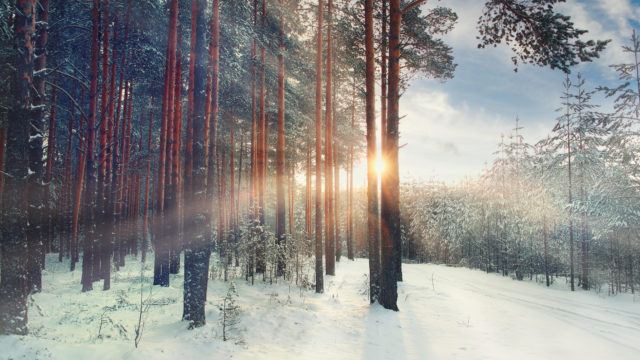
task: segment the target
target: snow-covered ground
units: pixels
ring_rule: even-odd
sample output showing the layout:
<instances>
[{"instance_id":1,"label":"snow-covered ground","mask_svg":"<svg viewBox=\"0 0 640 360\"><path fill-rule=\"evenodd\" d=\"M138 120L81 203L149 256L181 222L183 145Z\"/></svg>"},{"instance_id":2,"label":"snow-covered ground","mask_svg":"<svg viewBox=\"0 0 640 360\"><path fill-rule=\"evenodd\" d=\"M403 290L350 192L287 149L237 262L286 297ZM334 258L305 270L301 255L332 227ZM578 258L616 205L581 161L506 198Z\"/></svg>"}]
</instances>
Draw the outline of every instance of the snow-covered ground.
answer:
<instances>
[{"instance_id":1,"label":"snow-covered ground","mask_svg":"<svg viewBox=\"0 0 640 360\"><path fill-rule=\"evenodd\" d=\"M154 288L149 296L151 270L148 264L142 284L144 301L151 304L145 316L144 336L138 348L133 347L140 299L140 264L129 258L126 267L114 275L111 291L104 292L99 289L88 293L80 293L80 272L68 273L66 264L59 264L51 257L44 275L44 291L34 296L30 307L30 336L0 336L0 359L230 359L431 359L640 359L640 299L629 296L601 297L593 293L569 292L560 286L549 289L533 282L520 282L479 271L433 265L404 265L405 282L399 285L399 312L386 311L378 305L370 306L363 292L368 265L366 260L343 261L337 265L337 277L326 277L326 292L320 295L285 284L270 285L258 282L253 286L237 281L241 311L240 323L232 341L222 342L218 306L229 285L219 280L211 281L208 294L207 325L195 330L187 330L185 323L180 321L182 310L182 275L172 276L170 288Z\"/></svg>"}]
</instances>

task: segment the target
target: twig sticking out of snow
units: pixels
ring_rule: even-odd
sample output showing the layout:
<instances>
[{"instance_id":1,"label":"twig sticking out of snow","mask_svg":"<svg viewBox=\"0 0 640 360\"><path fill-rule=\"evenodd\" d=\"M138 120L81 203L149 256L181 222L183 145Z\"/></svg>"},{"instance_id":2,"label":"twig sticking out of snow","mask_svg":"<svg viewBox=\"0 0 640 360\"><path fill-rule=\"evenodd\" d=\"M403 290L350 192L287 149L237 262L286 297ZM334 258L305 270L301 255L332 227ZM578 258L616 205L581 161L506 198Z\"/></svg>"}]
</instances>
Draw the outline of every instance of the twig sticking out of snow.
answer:
<instances>
[{"instance_id":1,"label":"twig sticking out of snow","mask_svg":"<svg viewBox=\"0 0 640 360\"><path fill-rule=\"evenodd\" d=\"M434 293L435 291L434 277L434 273L432 273L432 279L431 277L432 282L432 286Z\"/></svg>"}]
</instances>

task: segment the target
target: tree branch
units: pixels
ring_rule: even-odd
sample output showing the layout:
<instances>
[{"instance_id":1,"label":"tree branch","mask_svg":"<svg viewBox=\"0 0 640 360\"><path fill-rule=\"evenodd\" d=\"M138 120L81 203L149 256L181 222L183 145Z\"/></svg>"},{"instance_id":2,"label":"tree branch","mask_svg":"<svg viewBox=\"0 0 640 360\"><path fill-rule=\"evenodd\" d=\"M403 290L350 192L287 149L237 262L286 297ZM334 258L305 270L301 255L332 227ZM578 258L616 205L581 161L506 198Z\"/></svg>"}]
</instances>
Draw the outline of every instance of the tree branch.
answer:
<instances>
[{"instance_id":1,"label":"tree branch","mask_svg":"<svg viewBox=\"0 0 640 360\"><path fill-rule=\"evenodd\" d=\"M82 108L77 102L71 94L70 94L63 88L55 84L48 81L45 83L55 88L67 96L67 97L73 104L76 109L80 112L82 119L86 121L87 117Z\"/></svg>"},{"instance_id":2,"label":"tree branch","mask_svg":"<svg viewBox=\"0 0 640 360\"><path fill-rule=\"evenodd\" d=\"M410 3L406 5L402 8L401 13L403 15L412 9L423 4L424 2L425 4L427 0L415 0Z\"/></svg>"}]
</instances>

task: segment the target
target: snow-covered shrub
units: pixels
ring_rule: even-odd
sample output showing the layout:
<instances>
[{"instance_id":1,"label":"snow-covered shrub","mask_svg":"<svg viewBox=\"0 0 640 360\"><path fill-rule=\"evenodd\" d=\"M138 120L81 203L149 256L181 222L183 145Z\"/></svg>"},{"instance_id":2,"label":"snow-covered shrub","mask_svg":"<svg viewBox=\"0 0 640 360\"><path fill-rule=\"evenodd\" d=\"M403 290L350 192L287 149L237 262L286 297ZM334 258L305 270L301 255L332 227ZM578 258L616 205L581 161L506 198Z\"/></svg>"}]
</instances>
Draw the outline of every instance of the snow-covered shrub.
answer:
<instances>
[{"instance_id":1,"label":"snow-covered shrub","mask_svg":"<svg viewBox=\"0 0 640 360\"><path fill-rule=\"evenodd\" d=\"M224 297L219 305L220 315L220 324L222 328L223 341L227 341L240 335L236 333L237 327L240 321L240 308L237 302L238 298L237 290L234 282L230 282L229 288L225 297ZM242 340L238 338L235 340L239 341Z\"/></svg>"}]
</instances>

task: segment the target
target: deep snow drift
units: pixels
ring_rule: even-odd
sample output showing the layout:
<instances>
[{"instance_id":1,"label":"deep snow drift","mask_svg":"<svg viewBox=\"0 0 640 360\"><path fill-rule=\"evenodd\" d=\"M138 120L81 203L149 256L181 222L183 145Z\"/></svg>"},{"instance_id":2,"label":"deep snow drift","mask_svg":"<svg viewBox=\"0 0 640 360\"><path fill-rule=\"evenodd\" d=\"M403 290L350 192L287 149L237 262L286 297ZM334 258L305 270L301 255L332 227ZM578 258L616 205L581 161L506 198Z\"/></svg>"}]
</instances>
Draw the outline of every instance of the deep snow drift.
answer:
<instances>
[{"instance_id":1,"label":"deep snow drift","mask_svg":"<svg viewBox=\"0 0 640 360\"><path fill-rule=\"evenodd\" d=\"M143 301L148 304L142 341L136 350L134 342L140 299L140 263L128 258L127 266L113 276L112 290L103 293L100 282L92 292L80 293L80 272L68 273L66 263L59 264L50 256L43 276L44 292L33 296L29 311L30 336L0 336L0 359L228 359L347 359L640 359L640 296L601 297L593 293L571 293L560 286L548 289L537 283L516 281L480 271L432 265L404 265L405 282L399 285L398 313L387 311L376 305L370 306L364 293L368 265L366 260L348 261L344 259L337 266L337 276L325 279L326 292L320 295L285 284L268 285L258 281L252 286L240 279L236 280L241 310L240 322L230 341L222 342L218 305L229 286L220 280L209 281L207 326L194 330L186 330L186 323L180 321L182 310L182 274L172 276L170 288L150 287L151 264L147 264L143 277Z\"/></svg>"}]
</instances>

